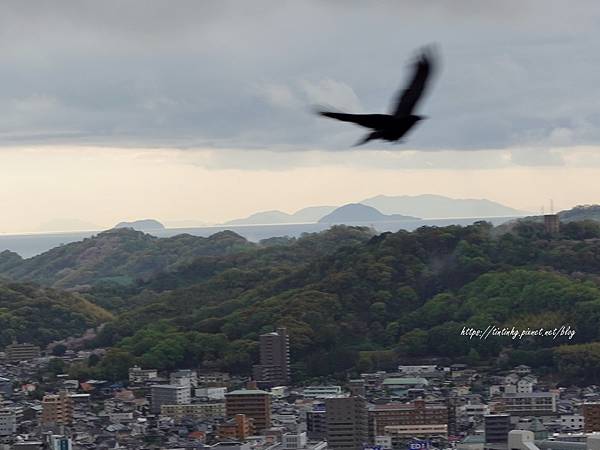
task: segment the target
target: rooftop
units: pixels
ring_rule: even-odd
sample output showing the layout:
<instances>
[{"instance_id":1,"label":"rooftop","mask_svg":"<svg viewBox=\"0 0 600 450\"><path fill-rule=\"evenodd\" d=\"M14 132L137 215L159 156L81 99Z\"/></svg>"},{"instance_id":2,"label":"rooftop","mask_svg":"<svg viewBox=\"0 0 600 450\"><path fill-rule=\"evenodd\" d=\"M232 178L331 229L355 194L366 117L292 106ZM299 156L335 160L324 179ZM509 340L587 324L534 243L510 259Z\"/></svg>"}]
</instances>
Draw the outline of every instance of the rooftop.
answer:
<instances>
[{"instance_id":1,"label":"rooftop","mask_svg":"<svg viewBox=\"0 0 600 450\"><path fill-rule=\"evenodd\" d=\"M386 378L383 382L383 386L390 385L429 385L428 381L424 378L418 377L393 377L391 378Z\"/></svg>"},{"instance_id":2,"label":"rooftop","mask_svg":"<svg viewBox=\"0 0 600 450\"><path fill-rule=\"evenodd\" d=\"M254 389L241 389L239 390L235 390L225 394L226 396L237 395L271 395L270 393L262 390Z\"/></svg>"}]
</instances>

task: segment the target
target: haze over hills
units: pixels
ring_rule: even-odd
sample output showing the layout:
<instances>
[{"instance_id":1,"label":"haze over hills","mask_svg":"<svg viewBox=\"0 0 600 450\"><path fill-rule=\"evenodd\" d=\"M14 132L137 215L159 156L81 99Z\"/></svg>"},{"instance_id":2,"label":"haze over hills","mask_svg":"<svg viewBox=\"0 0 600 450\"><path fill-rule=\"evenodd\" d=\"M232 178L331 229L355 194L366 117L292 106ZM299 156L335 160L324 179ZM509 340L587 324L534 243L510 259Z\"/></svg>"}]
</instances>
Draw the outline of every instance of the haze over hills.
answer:
<instances>
[{"instance_id":1,"label":"haze over hills","mask_svg":"<svg viewBox=\"0 0 600 450\"><path fill-rule=\"evenodd\" d=\"M600 205L579 205L569 210L562 211L558 213L561 221L566 222L584 220L593 220L600 221Z\"/></svg>"},{"instance_id":2,"label":"haze over hills","mask_svg":"<svg viewBox=\"0 0 600 450\"><path fill-rule=\"evenodd\" d=\"M114 228L131 228L138 231L145 231L160 230L165 229L165 226L160 222L154 219L144 219L140 220L137 220L129 222L121 222L117 224Z\"/></svg>"},{"instance_id":3,"label":"haze over hills","mask_svg":"<svg viewBox=\"0 0 600 450\"><path fill-rule=\"evenodd\" d=\"M102 232L90 238L57 247L31 258L23 259L14 252L6 251L0 253L0 275L17 281L32 281L53 287L68 288L83 288L98 282L109 282L125 285L148 278L159 272L169 270L173 264L178 264L196 257L222 255L234 251L238 251L254 246L241 236L229 231L223 231L207 238L182 234L168 238L158 238L130 228L118 228Z\"/></svg>"},{"instance_id":4,"label":"haze over hills","mask_svg":"<svg viewBox=\"0 0 600 450\"><path fill-rule=\"evenodd\" d=\"M392 196L380 195L363 200L359 203L374 207L384 214L404 214L417 216L423 218L489 217L502 216L521 216L529 213L486 199L458 199L432 194L414 195Z\"/></svg>"},{"instance_id":5,"label":"haze over hills","mask_svg":"<svg viewBox=\"0 0 600 450\"><path fill-rule=\"evenodd\" d=\"M522 216L529 213L486 199L456 199L439 195L424 194L415 196L391 196L381 195L362 200L357 203L375 208L382 215L398 214L404 216L411 216L415 218L472 218ZM244 218L228 221L223 225L246 225L317 222L335 210L337 206L312 206L300 210L294 214L290 214L277 210L259 212ZM380 218L380 220L406 220L400 219Z\"/></svg>"},{"instance_id":6,"label":"haze over hills","mask_svg":"<svg viewBox=\"0 0 600 450\"><path fill-rule=\"evenodd\" d=\"M399 214L393 214L389 215L383 214L375 208L358 203L341 206L319 220L319 223L337 224L341 224L361 222L401 221L406 220L419 220L418 217L407 216Z\"/></svg>"},{"instance_id":7,"label":"haze over hills","mask_svg":"<svg viewBox=\"0 0 600 450\"><path fill-rule=\"evenodd\" d=\"M275 210L255 213L245 218L237 219L225 222L225 225L251 225L272 224L295 223L311 223L318 222L324 216L336 209L336 206L314 206L301 209L294 213L290 214L281 211Z\"/></svg>"},{"instance_id":8,"label":"haze over hills","mask_svg":"<svg viewBox=\"0 0 600 450\"><path fill-rule=\"evenodd\" d=\"M438 218L476 218L525 216L531 214L487 199L459 199L433 194L424 194L413 196L404 195L396 196L379 195L356 202L376 209L381 215L391 215L395 214L425 219ZM243 218L234 219L220 224L221 226L234 225L263 225L286 224L325 223L320 220L342 205L317 205L303 208L293 213L276 210L260 211ZM124 221L117 224L115 228L132 228L139 231L150 231L163 230L167 228L190 228L214 226L220 225L208 220L168 220L165 227L164 222L154 219L141 219L143 220ZM62 232L100 230L102 227L77 219L57 219L40 225L37 231L52 232ZM374 221L405 220L400 217L395 219L386 217L376 218L374 214L372 218L364 219Z\"/></svg>"},{"instance_id":9,"label":"haze over hills","mask_svg":"<svg viewBox=\"0 0 600 450\"><path fill-rule=\"evenodd\" d=\"M99 228L98 225L82 220L78 219L62 218L54 219L40 224L37 231L44 232L61 232L66 230L81 231L95 230Z\"/></svg>"},{"instance_id":10,"label":"haze over hills","mask_svg":"<svg viewBox=\"0 0 600 450\"><path fill-rule=\"evenodd\" d=\"M600 222L600 205L578 205L568 210L564 210L556 213L558 216L561 223L561 228L568 228L568 224L575 222L580 222L589 228L589 227L594 228L593 222ZM540 223L544 221L544 215L531 215L528 216L517 218L500 225L498 229L505 233L517 226L529 223Z\"/></svg>"}]
</instances>

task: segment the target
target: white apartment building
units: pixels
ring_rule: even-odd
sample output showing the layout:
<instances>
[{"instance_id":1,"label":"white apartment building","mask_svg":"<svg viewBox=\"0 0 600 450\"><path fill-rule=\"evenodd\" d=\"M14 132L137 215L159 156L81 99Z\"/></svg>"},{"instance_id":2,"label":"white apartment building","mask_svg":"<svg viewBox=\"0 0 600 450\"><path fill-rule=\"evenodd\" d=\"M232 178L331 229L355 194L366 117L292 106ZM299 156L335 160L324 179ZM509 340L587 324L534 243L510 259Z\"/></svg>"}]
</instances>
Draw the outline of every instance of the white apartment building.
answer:
<instances>
[{"instance_id":1,"label":"white apartment building","mask_svg":"<svg viewBox=\"0 0 600 450\"><path fill-rule=\"evenodd\" d=\"M166 416L178 420L188 417L195 419L208 419L220 417L225 417L226 413L225 402L219 402L217 403L206 403L184 404L165 404L161 405L160 412L162 416Z\"/></svg>"},{"instance_id":2,"label":"white apartment building","mask_svg":"<svg viewBox=\"0 0 600 450\"><path fill-rule=\"evenodd\" d=\"M303 396L309 398L319 398L336 397L342 395L342 390L341 386L333 385L327 386L311 386L304 388L303 392Z\"/></svg>"},{"instance_id":3,"label":"white apartment building","mask_svg":"<svg viewBox=\"0 0 600 450\"><path fill-rule=\"evenodd\" d=\"M524 415L535 416L552 415L556 413L557 409L556 400L558 395L553 392L532 392L530 393L505 393L502 398L505 413L513 415Z\"/></svg>"},{"instance_id":4,"label":"white apartment building","mask_svg":"<svg viewBox=\"0 0 600 450\"><path fill-rule=\"evenodd\" d=\"M151 385L151 400L152 412L156 413L160 413L162 405L175 405L190 404L191 398L190 387L183 385Z\"/></svg>"},{"instance_id":5,"label":"white apartment building","mask_svg":"<svg viewBox=\"0 0 600 450\"><path fill-rule=\"evenodd\" d=\"M570 414L566 415L561 415L559 419L559 423L563 428L571 430L580 430L584 429L584 424L585 424L583 415L577 414Z\"/></svg>"},{"instance_id":6,"label":"white apartment building","mask_svg":"<svg viewBox=\"0 0 600 450\"><path fill-rule=\"evenodd\" d=\"M227 387L206 387L204 388L198 388L194 390L195 397L205 397L211 400L224 400L227 392Z\"/></svg>"},{"instance_id":7,"label":"white apartment building","mask_svg":"<svg viewBox=\"0 0 600 450\"><path fill-rule=\"evenodd\" d=\"M129 381L132 383L143 383L158 378L158 373L156 369L143 369L138 366L134 366L129 369Z\"/></svg>"},{"instance_id":8,"label":"white apartment building","mask_svg":"<svg viewBox=\"0 0 600 450\"><path fill-rule=\"evenodd\" d=\"M0 436L7 436L11 435L15 433L17 429L17 419L15 411L7 408L2 408L4 409L0 409Z\"/></svg>"}]
</instances>

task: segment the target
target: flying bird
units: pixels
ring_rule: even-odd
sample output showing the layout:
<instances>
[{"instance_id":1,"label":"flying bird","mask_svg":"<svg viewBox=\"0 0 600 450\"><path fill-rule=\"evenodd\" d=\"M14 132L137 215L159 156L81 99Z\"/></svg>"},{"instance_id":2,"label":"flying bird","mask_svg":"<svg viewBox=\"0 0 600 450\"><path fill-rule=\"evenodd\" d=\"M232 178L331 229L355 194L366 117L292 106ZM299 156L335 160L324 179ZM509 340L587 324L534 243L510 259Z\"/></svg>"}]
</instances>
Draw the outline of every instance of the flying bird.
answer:
<instances>
[{"instance_id":1,"label":"flying bird","mask_svg":"<svg viewBox=\"0 0 600 450\"><path fill-rule=\"evenodd\" d=\"M356 143L355 146L361 145L371 140L380 139L392 142L398 141L417 123L426 117L413 114L415 107L423 95L435 66L434 56L431 48L427 48L422 51L413 65L413 76L407 87L400 91L397 100L393 106L391 114L352 114L329 111L317 111L320 115L346 122L351 122L373 130Z\"/></svg>"}]
</instances>

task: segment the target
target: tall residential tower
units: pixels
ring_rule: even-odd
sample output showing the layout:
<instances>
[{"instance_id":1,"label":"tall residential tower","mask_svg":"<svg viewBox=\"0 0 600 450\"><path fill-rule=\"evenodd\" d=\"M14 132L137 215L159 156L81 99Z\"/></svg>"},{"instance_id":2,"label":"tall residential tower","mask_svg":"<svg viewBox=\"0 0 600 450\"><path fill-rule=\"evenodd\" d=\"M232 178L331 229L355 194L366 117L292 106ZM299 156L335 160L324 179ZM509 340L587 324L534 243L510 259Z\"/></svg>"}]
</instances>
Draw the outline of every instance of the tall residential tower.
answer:
<instances>
[{"instance_id":1,"label":"tall residential tower","mask_svg":"<svg viewBox=\"0 0 600 450\"><path fill-rule=\"evenodd\" d=\"M275 332L267 333L260 336L260 364L253 365L253 376L256 381L269 386L286 385L290 383L290 374L289 339L286 328L281 327Z\"/></svg>"}]
</instances>

